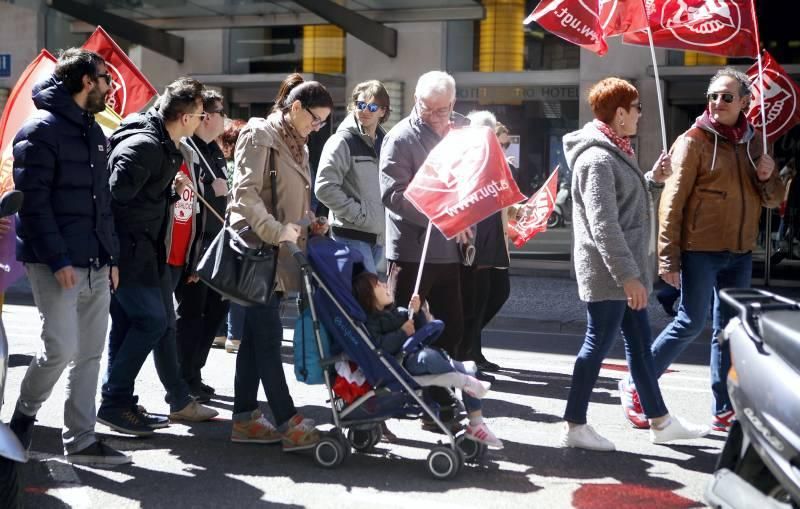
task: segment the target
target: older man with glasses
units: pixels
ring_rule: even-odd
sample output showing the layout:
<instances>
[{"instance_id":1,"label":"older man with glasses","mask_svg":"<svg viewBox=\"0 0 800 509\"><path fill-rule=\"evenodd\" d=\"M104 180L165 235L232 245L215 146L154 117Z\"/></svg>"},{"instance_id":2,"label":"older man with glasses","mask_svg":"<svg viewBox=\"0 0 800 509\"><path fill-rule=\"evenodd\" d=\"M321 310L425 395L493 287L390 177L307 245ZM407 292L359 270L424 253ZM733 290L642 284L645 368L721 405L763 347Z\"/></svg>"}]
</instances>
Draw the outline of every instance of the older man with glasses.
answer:
<instances>
[{"instance_id":1,"label":"older man with glasses","mask_svg":"<svg viewBox=\"0 0 800 509\"><path fill-rule=\"evenodd\" d=\"M380 154L380 181L382 200L387 210L386 233L386 253L389 285L394 290L396 303L404 305L411 300L419 267L428 219L404 197L404 192L429 153L441 140L455 123L468 124L464 117L453 112L455 101L455 81L449 74L439 71L430 71L420 77L416 85L414 107L410 114L395 125L386 136ZM463 314L461 294L460 267L461 263L459 242L466 240L466 233L460 234L456 239L448 240L435 227L431 232L428 250L419 290L420 297L428 304L433 315L445 322L446 328L436 344L453 356L459 355L463 339ZM445 422L455 420L452 407L443 408L440 416ZM435 397L442 403L448 402L446 396L438 393ZM451 423L451 428L458 428L458 423Z\"/></svg>"},{"instance_id":2,"label":"older man with glasses","mask_svg":"<svg viewBox=\"0 0 800 509\"><path fill-rule=\"evenodd\" d=\"M726 376L731 364L728 345L719 338L733 311L720 302L718 291L725 288L751 286L752 252L756 244L762 207L775 208L783 198L783 185L777 173L773 159L764 151L761 134L748 122L745 113L752 98L748 76L731 68L723 68L711 79L707 92L707 107L691 128L677 139L671 150L674 175L668 180L660 201L658 251L660 276L665 282L682 291L677 315L654 342L652 348L656 372L660 376L704 329L709 303L713 299L713 329L711 341L711 375L713 399L712 429L723 431L728 429L734 416L727 390ZM637 427L645 427L635 390L627 383L621 383L622 400L629 420Z\"/></svg>"}]
</instances>

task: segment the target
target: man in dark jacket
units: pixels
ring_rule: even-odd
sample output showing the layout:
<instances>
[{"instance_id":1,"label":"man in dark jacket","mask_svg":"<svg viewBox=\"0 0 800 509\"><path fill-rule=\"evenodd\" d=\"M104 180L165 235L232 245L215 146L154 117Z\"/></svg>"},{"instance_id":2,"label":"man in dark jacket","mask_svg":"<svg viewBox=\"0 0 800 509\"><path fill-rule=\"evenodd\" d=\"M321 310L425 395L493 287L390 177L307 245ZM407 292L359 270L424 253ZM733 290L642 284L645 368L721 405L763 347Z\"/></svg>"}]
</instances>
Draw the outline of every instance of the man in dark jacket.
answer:
<instances>
[{"instance_id":1,"label":"man in dark jacket","mask_svg":"<svg viewBox=\"0 0 800 509\"><path fill-rule=\"evenodd\" d=\"M17 258L25 264L35 301L42 318L42 349L29 367L21 384L20 395L10 425L26 448L30 447L36 415L66 367L68 375L62 439L67 460L71 462L116 464L129 463L131 458L98 441L95 435L95 398L100 361L108 322L109 284L117 285L117 262L119 250L113 222L106 164L106 140L93 115L105 109L105 99L110 87L110 78L103 58L89 51L71 48L60 55L53 75L33 88L33 100L38 110L21 128L13 142L15 186L26 195L19 214Z\"/></svg>"},{"instance_id":2,"label":"man in dark jacket","mask_svg":"<svg viewBox=\"0 0 800 509\"><path fill-rule=\"evenodd\" d=\"M187 179L175 178L183 159L179 148L182 138L191 135L205 116L202 107L202 84L190 78L181 78L167 86L159 102L159 108L127 118L110 139L111 150L108 163L111 175L109 180L116 226L120 243L120 282L112 303L112 330L109 340L109 366L105 382L102 387L102 402L98 414L99 421L120 432L135 435L152 435L154 423L137 408L134 392L135 379L148 355L153 351L159 377L167 390L167 399L170 404L170 419L201 421L214 417L217 412L197 404L188 393L188 388L180 377L174 338L174 315L171 277L166 268L166 237L171 205L185 188Z\"/></svg>"},{"instance_id":3,"label":"man in dark jacket","mask_svg":"<svg viewBox=\"0 0 800 509\"><path fill-rule=\"evenodd\" d=\"M192 137L186 141L194 152L195 178L202 196L215 210L210 212L203 202L199 203L199 214L195 214L197 232L186 260L185 272L175 292L177 303L176 336L182 376L188 385L192 396L199 401L207 401L214 393L213 388L202 383L201 370L205 364L217 330L227 314L228 304L220 295L198 280L195 271L198 259L223 227L217 216L224 216L227 200L226 162L222 151L214 140L223 133L225 116L222 96L214 90L204 90L203 95L203 105L206 116Z\"/></svg>"}]
</instances>

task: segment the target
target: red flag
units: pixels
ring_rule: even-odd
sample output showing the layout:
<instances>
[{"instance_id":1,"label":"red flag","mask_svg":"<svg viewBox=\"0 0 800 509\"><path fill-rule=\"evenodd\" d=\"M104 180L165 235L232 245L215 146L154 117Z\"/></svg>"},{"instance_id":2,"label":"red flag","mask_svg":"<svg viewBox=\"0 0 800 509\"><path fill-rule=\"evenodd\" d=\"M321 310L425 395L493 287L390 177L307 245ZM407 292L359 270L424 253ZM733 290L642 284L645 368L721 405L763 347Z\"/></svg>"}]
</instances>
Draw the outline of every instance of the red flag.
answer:
<instances>
[{"instance_id":1,"label":"red flag","mask_svg":"<svg viewBox=\"0 0 800 509\"><path fill-rule=\"evenodd\" d=\"M542 187L526 202L526 206L531 212L519 220L509 219L509 236L517 248L521 247L529 240L539 233L547 230L547 221L554 209L557 194L558 174L558 165Z\"/></svg>"},{"instance_id":2,"label":"red flag","mask_svg":"<svg viewBox=\"0 0 800 509\"><path fill-rule=\"evenodd\" d=\"M152 86L126 54L99 25L94 33L89 37L83 47L100 55L106 62L107 67L112 77L112 92L108 95L107 103L120 117L124 117L131 113L137 112L149 102L151 98L157 95L156 89Z\"/></svg>"},{"instance_id":3,"label":"red flag","mask_svg":"<svg viewBox=\"0 0 800 509\"><path fill-rule=\"evenodd\" d=\"M653 9L649 16L654 45L660 47L687 50L726 56L756 58L758 51L757 28L751 0L648 0ZM637 32L624 34L623 42L640 45L650 45L646 32Z\"/></svg>"},{"instance_id":4,"label":"red flag","mask_svg":"<svg viewBox=\"0 0 800 509\"><path fill-rule=\"evenodd\" d=\"M762 93L758 77L758 65L754 64L747 72L752 84L752 97L750 103L750 109L747 114L748 118L753 125L765 131L769 142L771 143L784 134L794 126L800 122L800 105L798 101L800 97L800 87L789 76L786 72L773 58L769 53L765 51L762 58L763 77L764 87L763 94L766 122L766 126L762 125L760 97Z\"/></svg>"},{"instance_id":5,"label":"red flag","mask_svg":"<svg viewBox=\"0 0 800 509\"><path fill-rule=\"evenodd\" d=\"M527 25L534 20L541 26L555 35L603 56L607 51L608 47L603 35L603 29L600 18L600 9L602 0L542 0L527 18L522 22Z\"/></svg>"},{"instance_id":6,"label":"red flag","mask_svg":"<svg viewBox=\"0 0 800 509\"><path fill-rule=\"evenodd\" d=\"M430 219L446 238L450 238L494 213L525 198L520 192L513 178L500 145L492 129L484 127L471 127L451 130L445 138L432 150L404 193L405 198Z\"/></svg>"},{"instance_id":7,"label":"red flag","mask_svg":"<svg viewBox=\"0 0 800 509\"><path fill-rule=\"evenodd\" d=\"M643 0L600 0L600 20L603 31L605 37L615 36L630 32L635 32L647 28L648 24L648 18L645 12Z\"/></svg>"},{"instance_id":8,"label":"red flag","mask_svg":"<svg viewBox=\"0 0 800 509\"><path fill-rule=\"evenodd\" d=\"M39 54L24 71L15 85L8 98L0 123L0 195L14 188L13 175L13 139L27 118L37 110L32 100L32 89L35 84L51 76L55 69L56 59L46 50L42 50ZM15 246L16 242L15 225L12 220L10 231L0 238L0 294L25 272L22 265L16 261Z\"/></svg>"}]
</instances>

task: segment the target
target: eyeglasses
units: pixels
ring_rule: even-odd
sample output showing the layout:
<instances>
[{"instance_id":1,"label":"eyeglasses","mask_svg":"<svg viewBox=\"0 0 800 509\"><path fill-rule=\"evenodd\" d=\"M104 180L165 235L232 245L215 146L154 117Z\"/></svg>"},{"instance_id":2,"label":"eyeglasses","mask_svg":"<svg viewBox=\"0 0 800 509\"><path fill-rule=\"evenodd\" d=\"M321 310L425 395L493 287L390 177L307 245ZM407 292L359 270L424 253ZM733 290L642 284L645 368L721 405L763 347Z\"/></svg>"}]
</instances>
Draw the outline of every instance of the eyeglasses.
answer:
<instances>
[{"instance_id":1,"label":"eyeglasses","mask_svg":"<svg viewBox=\"0 0 800 509\"><path fill-rule=\"evenodd\" d=\"M110 85L112 81L112 77L110 73L106 72L107 73L98 74L96 75L96 79L103 78L105 79L107 85Z\"/></svg>"},{"instance_id":2,"label":"eyeglasses","mask_svg":"<svg viewBox=\"0 0 800 509\"><path fill-rule=\"evenodd\" d=\"M315 114L309 109L309 108L305 107L304 108L312 117L312 127L319 129L325 126L327 122L323 120Z\"/></svg>"},{"instance_id":3,"label":"eyeglasses","mask_svg":"<svg viewBox=\"0 0 800 509\"><path fill-rule=\"evenodd\" d=\"M729 104L734 101L735 95L731 93L720 93L715 92L711 93L707 93L707 98L708 102L715 102L721 97L724 102Z\"/></svg>"},{"instance_id":4,"label":"eyeglasses","mask_svg":"<svg viewBox=\"0 0 800 509\"><path fill-rule=\"evenodd\" d=\"M185 113L186 115L191 116L196 116L200 117L201 122L202 121L206 119L208 115L208 113L206 112L203 112L199 113Z\"/></svg>"},{"instance_id":5,"label":"eyeglasses","mask_svg":"<svg viewBox=\"0 0 800 509\"><path fill-rule=\"evenodd\" d=\"M446 107L434 110L430 109L419 100L417 103L420 111L420 115L429 115L442 118L445 117L449 117L452 111L452 103Z\"/></svg>"},{"instance_id":6,"label":"eyeglasses","mask_svg":"<svg viewBox=\"0 0 800 509\"><path fill-rule=\"evenodd\" d=\"M224 109L219 109L217 110L210 111L206 111L204 112L208 115L215 114L219 114L222 118L226 118L226 113Z\"/></svg>"},{"instance_id":7,"label":"eyeglasses","mask_svg":"<svg viewBox=\"0 0 800 509\"><path fill-rule=\"evenodd\" d=\"M640 102L631 105L629 109L632 108L634 108L638 109L639 113L641 113L643 109L643 104Z\"/></svg>"},{"instance_id":8,"label":"eyeglasses","mask_svg":"<svg viewBox=\"0 0 800 509\"><path fill-rule=\"evenodd\" d=\"M367 110L372 113L376 112L384 106L374 103L367 103L363 101L356 101L355 103L357 108L361 111Z\"/></svg>"}]
</instances>

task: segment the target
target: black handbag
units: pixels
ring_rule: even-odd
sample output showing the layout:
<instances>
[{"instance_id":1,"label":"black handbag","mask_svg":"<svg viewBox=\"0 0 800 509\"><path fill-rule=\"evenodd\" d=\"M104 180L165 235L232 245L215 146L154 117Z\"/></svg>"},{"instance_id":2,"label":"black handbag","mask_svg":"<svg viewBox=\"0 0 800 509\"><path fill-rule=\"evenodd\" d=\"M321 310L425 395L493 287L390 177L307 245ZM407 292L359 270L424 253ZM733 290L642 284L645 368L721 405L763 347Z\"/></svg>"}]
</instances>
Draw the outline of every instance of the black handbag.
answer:
<instances>
[{"instance_id":1,"label":"black handbag","mask_svg":"<svg viewBox=\"0 0 800 509\"><path fill-rule=\"evenodd\" d=\"M230 301L245 306L268 304L274 290L278 258L278 248L262 242L258 248L250 248L241 235L250 230L249 225L236 232L230 225L227 216L222 228L203 255L197 267L197 274L204 283ZM271 149L269 158L272 207L274 212L277 203L276 192L276 173L274 167L273 151Z\"/></svg>"}]
</instances>

